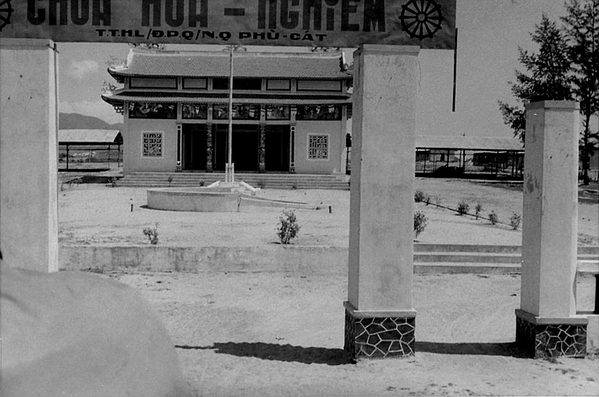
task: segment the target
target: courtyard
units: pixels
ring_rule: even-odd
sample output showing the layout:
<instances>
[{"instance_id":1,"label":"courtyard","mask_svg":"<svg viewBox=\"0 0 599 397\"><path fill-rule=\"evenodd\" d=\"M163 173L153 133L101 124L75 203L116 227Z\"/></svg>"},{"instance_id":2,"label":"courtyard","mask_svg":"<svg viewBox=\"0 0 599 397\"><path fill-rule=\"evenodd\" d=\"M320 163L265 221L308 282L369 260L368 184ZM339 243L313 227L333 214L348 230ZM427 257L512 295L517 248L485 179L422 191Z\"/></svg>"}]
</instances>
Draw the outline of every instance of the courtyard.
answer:
<instances>
[{"instance_id":1,"label":"courtyard","mask_svg":"<svg viewBox=\"0 0 599 397\"><path fill-rule=\"evenodd\" d=\"M148 299L165 323L179 355L184 373L194 393L199 396L313 396L416 395L597 395L599 388L599 362L596 356L579 359L535 360L524 357L513 345L515 333L515 309L519 307L520 274L427 274L415 276L414 299L416 311L416 357L347 363L343 355L344 321L343 301L347 299L347 276L326 272L327 263L322 263L322 272L317 266L306 272L248 271L224 271L217 269L197 273L120 271L103 273L98 276L113 278L132 286ZM145 207L145 189L114 188L102 185L79 185L60 191L60 244L64 246L150 245L141 229L158 223L159 245L184 247L195 246L253 246L278 244L275 230L281 208L249 213L200 213L155 211ZM518 185L417 178L416 188L435 198L428 203L417 203L415 209L424 212L430 221L416 243L520 245L521 227L516 231L508 224L511 213L521 213L522 193ZM321 210L295 210L302 229L293 245L347 246L349 223L349 191L265 190L259 193L264 197L306 202L319 206ZM579 206L579 245L598 245L599 204L592 199L582 199ZM579 277L577 291L578 310L592 310L594 299L594 277ZM456 208L460 200L468 200L472 214L461 216L447 207ZM500 223L493 225L484 217L490 210L498 213ZM481 218L475 219L473 207L478 203L482 204Z\"/></svg>"}]
</instances>

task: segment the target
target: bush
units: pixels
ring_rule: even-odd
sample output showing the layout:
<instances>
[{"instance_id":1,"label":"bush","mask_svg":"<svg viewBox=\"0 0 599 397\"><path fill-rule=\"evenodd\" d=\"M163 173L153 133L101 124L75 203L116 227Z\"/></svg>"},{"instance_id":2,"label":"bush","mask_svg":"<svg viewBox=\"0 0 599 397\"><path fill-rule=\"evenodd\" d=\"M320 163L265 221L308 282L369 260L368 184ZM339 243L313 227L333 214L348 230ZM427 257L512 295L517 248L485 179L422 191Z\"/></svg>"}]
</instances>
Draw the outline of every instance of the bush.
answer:
<instances>
[{"instance_id":1,"label":"bush","mask_svg":"<svg viewBox=\"0 0 599 397\"><path fill-rule=\"evenodd\" d=\"M152 245L156 245L158 242L158 223L156 223L154 228L150 227L145 227L143 230L143 234L147 237L148 237L149 241Z\"/></svg>"},{"instance_id":2,"label":"bush","mask_svg":"<svg viewBox=\"0 0 599 397\"><path fill-rule=\"evenodd\" d=\"M419 190L416 190L414 196L414 201L417 203L422 202L425 200L426 196L427 195L423 192Z\"/></svg>"},{"instance_id":3,"label":"bush","mask_svg":"<svg viewBox=\"0 0 599 397\"><path fill-rule=\"evenodd\" d=\"M458 207L457 210L460 215L464 215L468 213L469 209L469 205L467 201L463 200L462 200L458 203Z\"/></svg>"},{"instance_id":4,"label":"bush","mask_svg":"<svg viewBox=\"0 0 599 397\"><path fill-rule=\"evenodd\" d=\"M488 218L491 224L494 225L498 223L499 221L498 215L494 212L496 211L491 211L489 214Z\"/></svg>"},{"instance_id":5,"label":"bush","mask_svg":"<svg viewBox=\"0 0 599 397\"><path fill-rule=\"evenodd\" d=\"M476 207L475 205L475 215L477 220L479 218L479 214L480 214L483 208L481 204L480 203L477 203Z\"/></svg>"},{"instance_id":6,"label":"bush","mask_svg":"<svg viewBox=\"0 0 599 397\"><path fill-rule=\"evenodd\" d=\"M515 213L514 212L510 218L510 224L513 230L517 230L519 226L521 221L521 217L519 214Z\"/></svg>"},{"instance_id":7,"label":"bush","mask_svg":"<svg viewBox=\"0 0 599 397\"><path fill-rule=\"evenodd\" d=\"M427 225L428 219L424 213L420 211L418 211L414 213L414 238L418 238L419 234L421 234L425 229Z\"/></svg>"},{"instance_id":8,"label":"bush","mask_svg":"<svg viewBox=\"0 0 599 397\"><path fill-rule=\"evenodd\" d=\"M279 218L279 224L276 230L281 244L289 244L292 239L296 237L301 227L297 222L296 216L293 210L284 210L282 214Z\"/></svg>"}]
</instances>

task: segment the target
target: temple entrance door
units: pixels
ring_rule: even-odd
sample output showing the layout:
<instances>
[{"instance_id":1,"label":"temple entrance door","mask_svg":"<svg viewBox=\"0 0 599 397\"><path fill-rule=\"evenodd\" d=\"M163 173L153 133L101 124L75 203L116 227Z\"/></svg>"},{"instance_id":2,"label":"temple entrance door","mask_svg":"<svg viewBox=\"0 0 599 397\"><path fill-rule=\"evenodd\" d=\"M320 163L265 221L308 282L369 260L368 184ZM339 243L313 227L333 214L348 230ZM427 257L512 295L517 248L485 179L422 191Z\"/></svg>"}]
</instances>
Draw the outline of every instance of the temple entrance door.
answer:
<instances>
[{"instance_id":1,"label":"temple entrance door","mask_svg":"<svg viewBox=\"0 0 599 397\"><path fill-rule=\"evenodd\" d=\"M289 167L290 133L290 127L287 125L278 125L274 126L266 126L265 147L265 167L267 172L277 171L282 172L289 172Z\"/></svg>"},{"instance_id":2,"label":"temple entrance door","mask_svg":"<svg viewBox=\"0 0 599 397\"><path fill-rule=\"evenodd\" d=\"M183 160L182 164L183 170L205 170L207 157L206 154L207 149L206 142L207 137L206 132L206 126L199 124L184 124L182 127L182 141Z\"/></svg>"},{"instance_id":3,"label":"temple entrance door","mask_svg":"<svg viewBox=\"0 0 599 397\"><path fill-rule=\"evenodd\" d=\"M259 160L258 156L259 148L259 125L233 125L233 147L232 160L235 166L235 172L246 171L258 171ZM224 171L227 159L227 125L215 125L215 170Z\"/></svg>"}]
</instances>

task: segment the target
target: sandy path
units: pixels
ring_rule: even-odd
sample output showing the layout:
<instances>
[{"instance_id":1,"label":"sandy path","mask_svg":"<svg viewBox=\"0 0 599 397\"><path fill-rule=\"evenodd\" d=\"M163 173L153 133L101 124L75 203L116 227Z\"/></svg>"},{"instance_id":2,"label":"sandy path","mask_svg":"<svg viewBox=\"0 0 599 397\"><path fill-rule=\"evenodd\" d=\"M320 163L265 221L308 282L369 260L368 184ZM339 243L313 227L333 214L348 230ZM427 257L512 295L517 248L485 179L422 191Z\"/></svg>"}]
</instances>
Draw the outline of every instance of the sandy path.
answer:
<instances>
[{"instance_id":1,"label":"sandy path","mask_svg":"<svg viewBox=\"0 0 599 397\"><path fill-rule=\"evenodd\" d=\"M346 278L340 277L307 276L276 273L214 273L194 274L160 273L111 275L142 291L163 318L175 344L190 384L199 396L336 396L459 395L595 395L599 393L599 359L560 359L554 362L524 358L514 349L515 319L514 310L519 306L519 277L506 275L479 276L475 275L431 275L415 277L414 299L417 312L417 352L415 358L380 360L347 364L342 353L344 315L342 303L346 295ZM578 295L581 307L592 306L594 279L586 278L579 281Z\"/></svg>"}]
</instances>

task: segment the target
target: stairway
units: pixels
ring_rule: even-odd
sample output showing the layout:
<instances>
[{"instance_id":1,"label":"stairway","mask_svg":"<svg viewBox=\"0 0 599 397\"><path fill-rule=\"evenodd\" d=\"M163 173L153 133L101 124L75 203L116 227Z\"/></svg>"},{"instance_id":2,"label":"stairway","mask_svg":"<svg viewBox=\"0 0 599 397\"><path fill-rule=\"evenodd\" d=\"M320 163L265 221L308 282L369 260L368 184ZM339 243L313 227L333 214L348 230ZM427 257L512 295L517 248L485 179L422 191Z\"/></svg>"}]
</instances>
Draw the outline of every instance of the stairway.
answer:
<instances>
[{"instance_id":1,"label":"stairway","mask_svg":"<svg viewBox=\"0 0 599 397\"><path fill-rule=\"evenodd\" d=\"M434 271L458 273L467 272L471 269L476 269L490 273L519 272L522 260L522 251L520 246L482 245L455 245L433 244L414 244L414 260L416 269L426 268L428 272ZM597 265L599 261L599 246L578 246L577 257L578 266L586 268Z\"/></svg>"},{"instance_id":2,"label":"stairway","mask_svg":"<svg viewBox=\"0 0 599 397\"><path fill-rule=\"evenodd\" d=\"M279 189L317 189L340 190L349 190L349 183L344 175L297 174L235 173L235 180L245 182L256 188ZM134 172L126 175L115 184L120 187L194 187L207 186L217 181L225 181L225 173L161 172Z\"/></svg>"}]
</instances>

